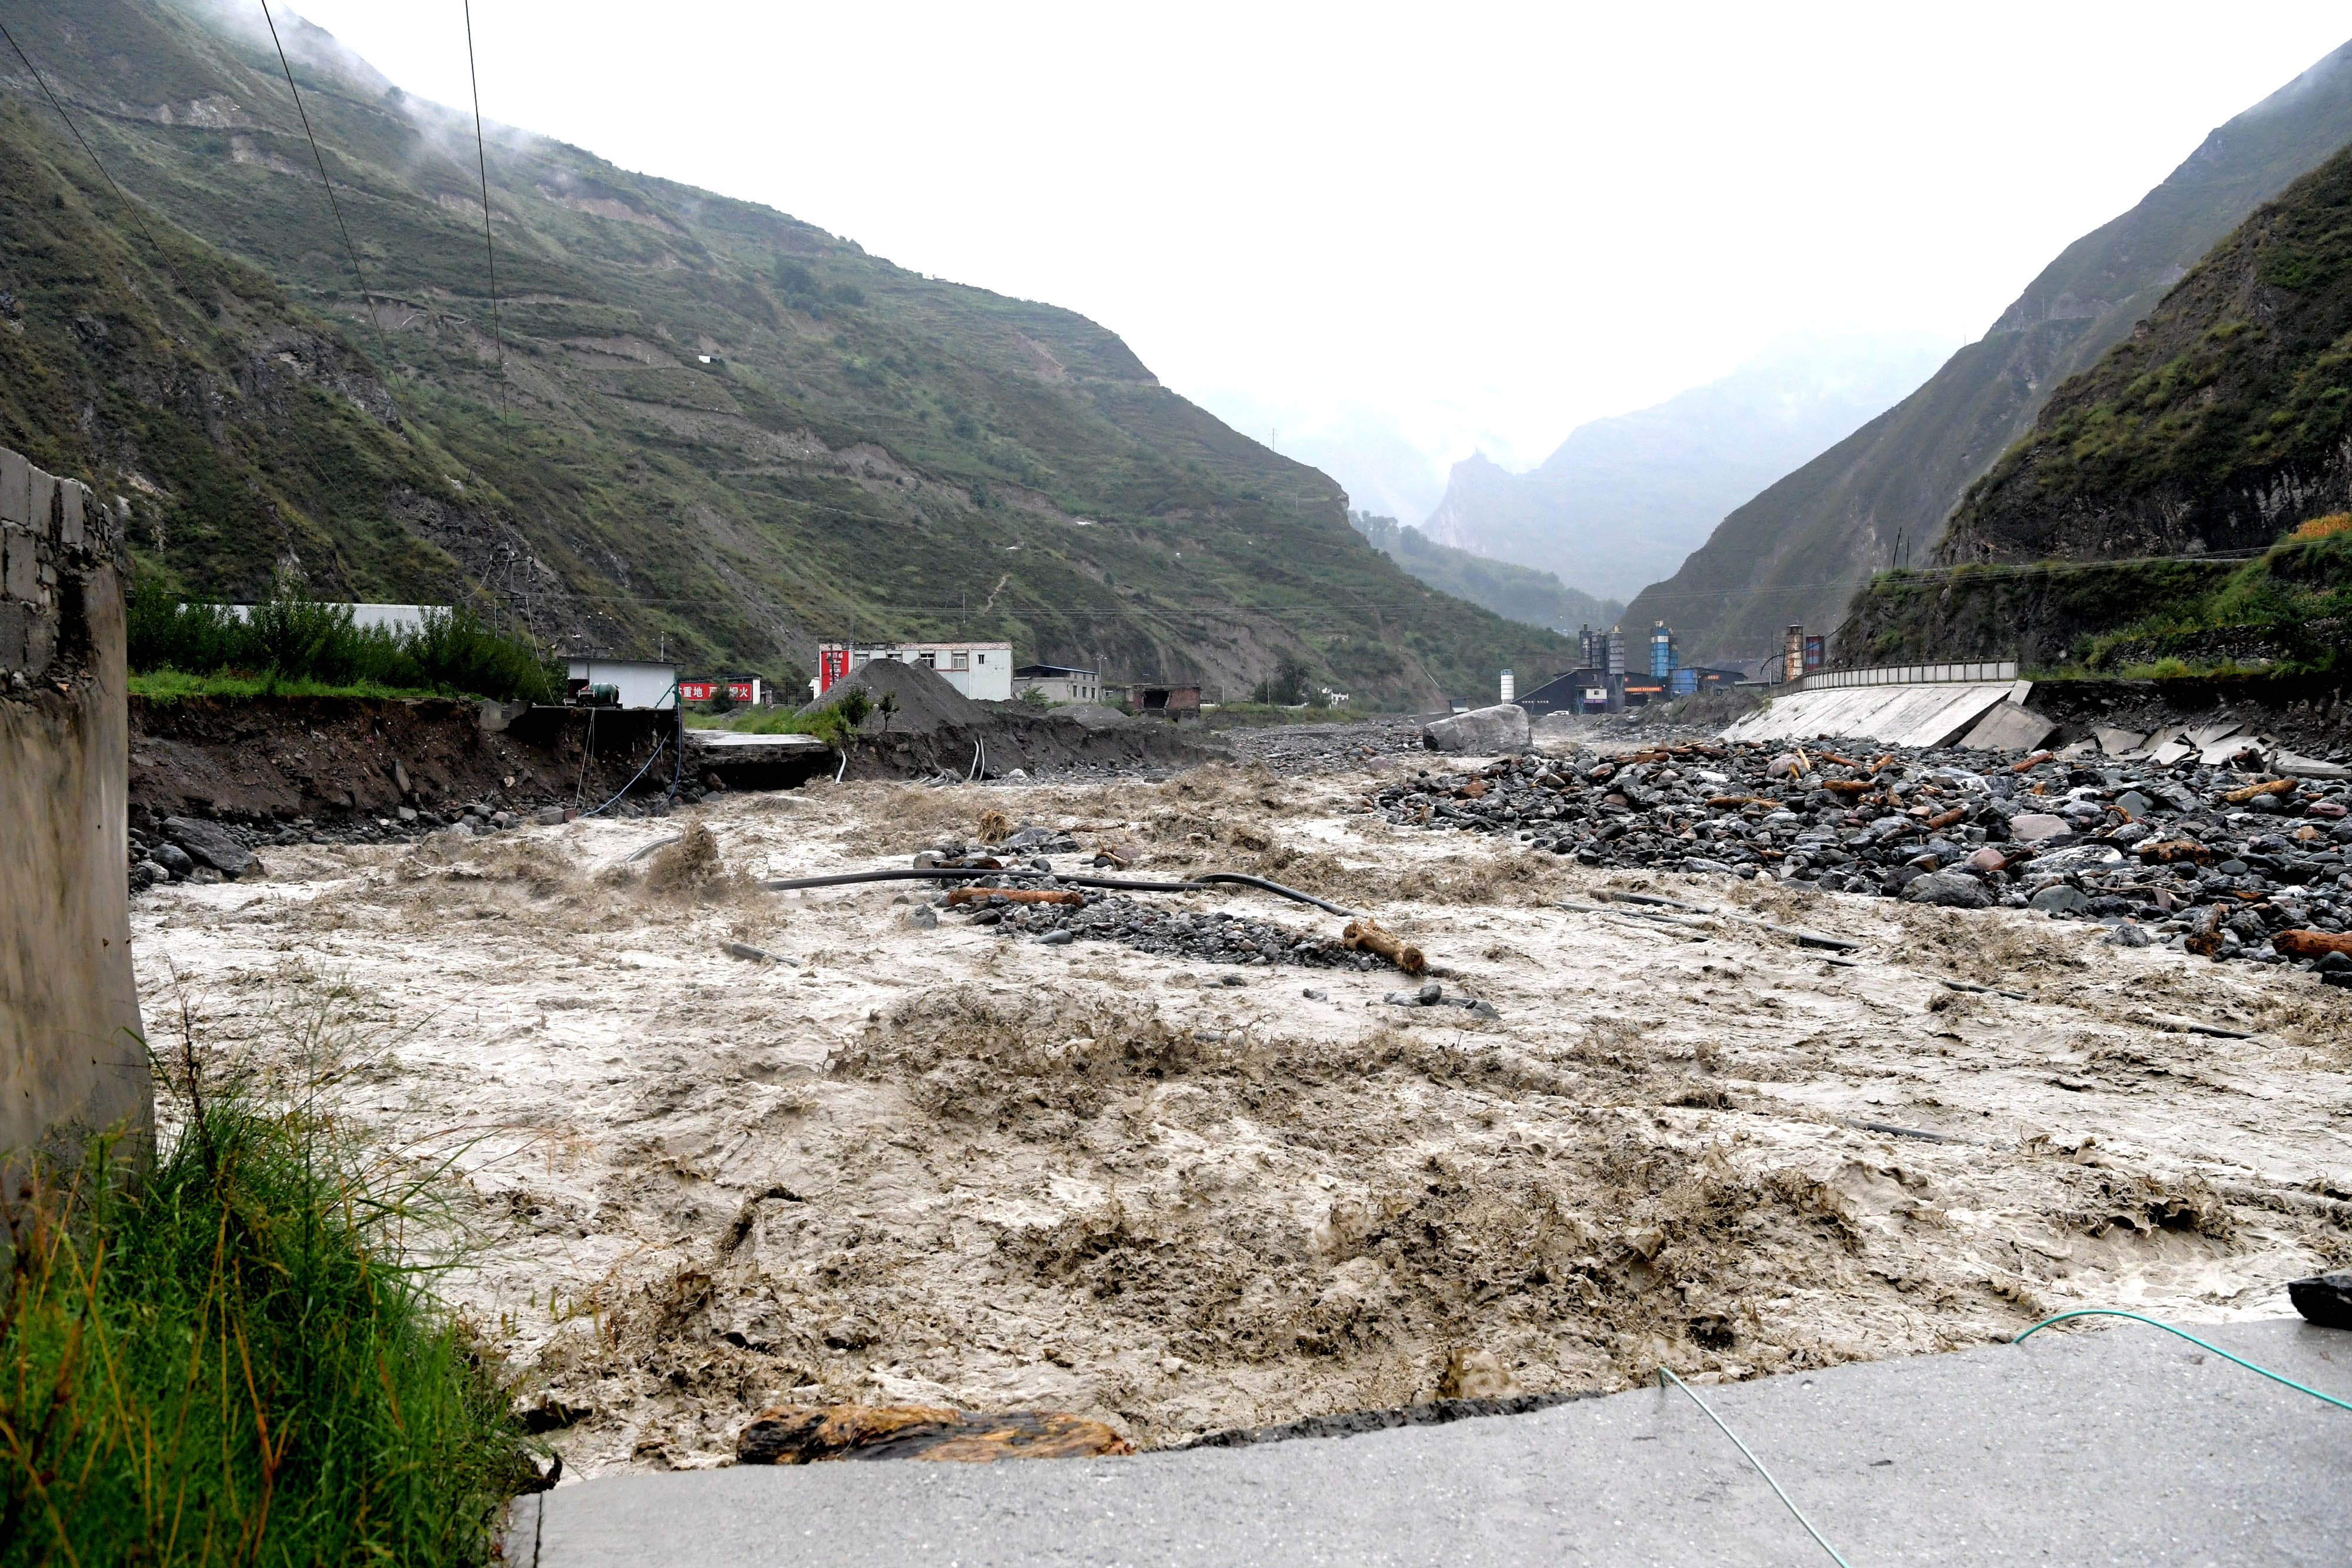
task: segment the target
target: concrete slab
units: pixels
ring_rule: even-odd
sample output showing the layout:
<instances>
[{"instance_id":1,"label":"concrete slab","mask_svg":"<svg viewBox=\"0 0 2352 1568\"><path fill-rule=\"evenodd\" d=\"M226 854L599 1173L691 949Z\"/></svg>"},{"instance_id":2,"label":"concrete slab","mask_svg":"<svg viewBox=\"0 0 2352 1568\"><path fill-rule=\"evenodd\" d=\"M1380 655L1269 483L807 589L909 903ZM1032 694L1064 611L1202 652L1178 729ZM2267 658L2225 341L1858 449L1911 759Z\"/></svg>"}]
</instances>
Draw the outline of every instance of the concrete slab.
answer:
<instances>
[{"instance_id":1,"label":"concrete slab","mask_svg":"<svg viewBox=\"0 0 2352 1568\"><path fill-rule=\"evenodd\" d=\"M1981 684L1940 684L1836 688L1792 694L1774 699L1766 708L1744 717L1723 731L1724 739L1761 741L1808 738L1820 735L1869 738L1891 745L1922 747L1952 744L1984 713L2009 696L2013 682Z\"/></svg>"},{"instance_id":2,"label":"concrete slab","mask_svg":"<svg viewBox=\"0 0 2352 1568\"><path fill-rule=\"evenodd\" d=\"M2095 729L2094 734L2103 752L2108 756L2121 757L2141 749L2147 738L2144 734L2111 727L2099 727Z\"/></svg>"},{"instance_id":3,"label":"concrete slab","mask_svg":"<svg viewBox=\"0 0 2352 1568\"><path fill-rule=\"evenodd\" d=\"M859 1564L1712 1564L1759 1568L1822 1561L1821 1553L1739 1455L1680 1391L1644 1389L1523 1416L1238 1448L972 1467L902 1461L601 1478L549 1493L511 1560L541 1568ZM1699 1388L1849 1562L1874 1565L2035 1563L2279 1565L2341 1563L2352 1528L2352 1417L2144 1325L2125 1323L2028 1342ZM2289 1376L2339 1395L2352 1392L2352 1335L2285 1319L2197 1328L2196 1333Z\"/></svg>"},{"instance_id":4,"label":"concrete slab","mask_svg":"<svg viewBox=\"0 0 2352 1568\"><path fill-rule=\"evenodd\" d=\"M2058 727L2055 722L2033 714L2006 698L1988 710L1970 728L1959 744L1968 747L1991 750L2029 752L2040 747Z\"/></svg>"}]
</instances>

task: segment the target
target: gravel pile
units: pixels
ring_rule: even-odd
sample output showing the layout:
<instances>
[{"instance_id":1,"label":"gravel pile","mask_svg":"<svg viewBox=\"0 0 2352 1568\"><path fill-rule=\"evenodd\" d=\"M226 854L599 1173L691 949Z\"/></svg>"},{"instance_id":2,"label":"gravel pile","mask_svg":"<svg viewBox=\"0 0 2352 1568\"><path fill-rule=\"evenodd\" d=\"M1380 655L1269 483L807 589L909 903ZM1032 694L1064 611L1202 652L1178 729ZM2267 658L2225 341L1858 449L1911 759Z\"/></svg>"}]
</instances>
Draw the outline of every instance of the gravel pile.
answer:
<instances>
[{"instance_id":1,"label":"gravel pile","mask_svg":"<svg viewBox=\"0 0 2352 1568\"><path fill-rule=\"evenodd\" d=\"M1150 953L1198 963L1267 967L1286 965L1368 970L1382 967L1383 961L1370 953L1348 949L1339 938L1223 912L1204 913L1169 908L1107 891L1081 889L1083 905L1011 903L999 893L983 904L953 906L972 909L970 924L996 926L1001 934L1029 937L1050 945L1108 940ZM1056 878L1023 879L1022 886L1055 887Z\"/></svg>"},{"instance_id":2,"label":"gravel pile","mask_svg":"<svg viewBox=\"0 0 2352 1568\"><path fill-rule=\"evenodd\" d=\"M2282 932L2342 935L2352 914L2352 786L2179 763L2057 758L2045 752L2013 760L1985 752L1683 743L1610 758L1581 747L1559 758L1522 757L1468 770L1422 769L1369 795L1363 806L1399 826L1505 834L1589 864L1769 878L1828 891L1875 894L1952 907L2028 907L2110 925L2111 940L2136 946L2160 940L2202 955L2316 968L2328 982L2352 986L2352 956L2299 937L2277 946Z\"/></svg>"}]
</instances>

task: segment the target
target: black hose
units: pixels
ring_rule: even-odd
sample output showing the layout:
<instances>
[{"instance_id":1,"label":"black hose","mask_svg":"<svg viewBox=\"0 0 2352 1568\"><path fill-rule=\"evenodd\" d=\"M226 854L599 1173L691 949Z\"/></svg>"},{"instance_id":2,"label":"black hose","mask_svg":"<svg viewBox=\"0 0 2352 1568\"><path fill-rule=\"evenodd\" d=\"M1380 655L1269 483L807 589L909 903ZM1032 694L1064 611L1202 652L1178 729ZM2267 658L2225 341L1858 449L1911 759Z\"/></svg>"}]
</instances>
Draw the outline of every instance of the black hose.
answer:
<instances>
[{"instance_id":1,"label":"black hose","mask_svg":"<svg viewBox=\"0 0 2352 1568\"><path fill-rule=\"evenodd\" d=\"M1126 892L1181 893L1212 891L1213 883L1236 883L1252 886L1341 915L1351 913L1301 892L1255 877L1238 873L1207 873L1196 881L1152 882L1044 872L1026 867L981 868L931 867L837 873L811 877L763 881L757 885L766 891L782 891L890 881L974 879L989 876L1039 878L1052 876L1064 883Z\"/></svg>"},{"instance_id":2,"label":"black hose","mask_svg":"<svg viewBox=\"0 0 2352 1568\"><path fill-rule=\"evenodd\" d=\"M1209 883L1234 883L1255 887L1289 899L1316 906L1336 915L1348 916L1355 912L1333 904L1297 890L1256 876L1242 873L1212 873L1201 874L1197 881Z\"/></svg>"}]
</instances>

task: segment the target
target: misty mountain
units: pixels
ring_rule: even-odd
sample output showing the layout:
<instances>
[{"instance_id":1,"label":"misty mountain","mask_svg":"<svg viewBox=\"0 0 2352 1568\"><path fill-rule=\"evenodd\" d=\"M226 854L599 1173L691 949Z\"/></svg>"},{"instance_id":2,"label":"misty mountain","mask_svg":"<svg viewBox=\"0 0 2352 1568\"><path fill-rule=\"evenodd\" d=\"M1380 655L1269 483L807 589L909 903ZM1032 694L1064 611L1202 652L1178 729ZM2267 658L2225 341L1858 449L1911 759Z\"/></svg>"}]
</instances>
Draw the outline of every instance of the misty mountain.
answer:
<instances>
[{"instance_id":1,"label":"misty mountain","mask_svg":"<svg viewBox=\"0 0 2352 1568\"><path fill-rule=\"evenodd\" d=\"M1588 592L1625 596L1669 571L1705 539L1724 513L1887 408L1918 385L1948 351L1949 342L1913 334L1839 333L1795 338L1718 381L1687 391L1651 408L1580 425L1535 470L1512 475L1479 453L1454 466L1445 496L1423 529L1432 541L1554 573Z\"/></svg>"},{"instance_id":2,"label":"misty mountain","mask_svg":"<svg viewBox=\"0 0 2352 1568\"><path fill-rule=\"evenodd\" d=\"M1456 548L1433 543L1418 528L1402 525L1393 517L1351 510L1349 520L1377 549L1423 583L1515 621L1563 632L1583 627L1606 628L1616 624L1625 607L1622 601L1600 599L1563 584L1556 574L1480 557Z\"/></svg>"},{"instance_id":3,"label":"misty mountain","mask_svg":"<svg viewBox=\"0 0 2352 1568\"><path fill-rule=\"evenodd\" d=\"M2214 132L2136 207L2076 241L2041 273L1981 340L1960 350L1913 395L1732 512L1671 579L1642 591L1627 613L1633 621L1672 620L1694 659L1737 659L1769 653L1786 622L1832 627L1859 584L1897 558L1926 562L1968 487L2026 432L2053 392L2131 333L2179 279L2257 207L2352 140L2352 45L2347 45Z\"/></svg>"},{"instance_id":4,"label":"misty mountain","mask_svg":"<svg viewBox=\"0 0 2352 1568\"><path fill-rule=\"evenodd\" d=\"M1331 478L1273 453L1162 386L1114 332L1071 311L920 276L774 209L632 172L529 131L497 130L487 171L498 289L493 295L472 119L404 94L310 25L281 17L316 153L268 37L199 0L0 0L8 29L75 119L71 132L11 51L0 68L0 443L130 501L138 575L156 591L247 600L292 570L325 596L409 602L475 601L558 645L670 652L706 667L803 673L819 636L1011 637L1024 657L1246 686L1286 659L1369 700L1400 706L1486 685L1494 668L1565 664L1562 640L1429 590L1361 539ZM320 188L320 162L335 182L341 221ZM91 164L79 132L132 204Z\"/></svg>"}]
</instances>

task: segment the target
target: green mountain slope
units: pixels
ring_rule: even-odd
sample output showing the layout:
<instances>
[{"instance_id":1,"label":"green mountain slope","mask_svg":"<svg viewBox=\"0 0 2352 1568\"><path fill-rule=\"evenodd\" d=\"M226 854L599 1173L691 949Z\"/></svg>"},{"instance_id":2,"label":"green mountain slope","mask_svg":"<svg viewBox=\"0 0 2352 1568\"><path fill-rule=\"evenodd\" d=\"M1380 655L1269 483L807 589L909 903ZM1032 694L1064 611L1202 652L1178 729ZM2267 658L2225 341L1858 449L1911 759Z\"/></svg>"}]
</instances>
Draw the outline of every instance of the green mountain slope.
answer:
<instances>
[{"instance_id":1,"label":"green mountain slope","mask_svg":"<svg viewBox=\"0 0 2352 1568\"><path fill-rule=\"evenodd\" d=\"M2345 150L2264 205L2202 260L2126 339L2051 395L2030 434L1973 486L1954 519L1945 554L1954 561L2109 559L2265 549L2294 524L2352 506L2352 149Z\"/></svg>"},{"instance_id":2,"label":"green mountain slope","mask_svg":"<svg viewBox=\"0 0 2352 1568\"><path fill-rule=\"evenodd\" d=\"M1073 313L919 277L775 211L619 170L579 150L517 132L493 141L489 172L501 306L493 317L470 122L402 95L316 30L280 19L373 299L362 299L268 40L226 35L171 5L101 0L58 7L0 0L0 12L187 277L173 277L69 145L18 66L0 71L12 167L62 182L98 226L8 258L41 374L144 390L91 399L62 424L28 411L25 443L138 497L133 529L143 564L192 590L247 596L279 565L299 566L318 590L393 601L486 595L547 639L796 674L825 635L1010 635L1022 657L1246 685L1288 654L1333 685L1399 705L1483 685L1498 665L1566 665L1559 640L1428 591L1358 538L1333 482L1239 435L1159 384L1115 335ZM124 277L136 280L117 336L94 345L71 324Z\"/></svg>"},{"instance_id":3,"label":"green mountain slope","mask_svg":"<svg viewBox=\"0 0 2352 1568\"><path fill-rule=\"evenodd\" d=\"M1561 632L1585 627L1606 628L1614 625L1625 608L1622 601L1601 599L1565 585L1556 574L1484 557L1430 540L1421 530L1392 518L1351 510L1349 521L1377 549L1424 584L1519 622Z\"/></svg>"},{"instance_id":4,"label":"green mountain slope","mask_svg":"<svg viewBox=\"0 0 2352 1568\"><path fill-rule=\"evenodd\" d=\"M1980 340L1963 349L1912 396L1732 512L1673 577L1639 593L1627 612L1634 624L1663 617L1675 625L1695 659L1769 655L1785 624L1832 625L1853 591L1876 569L1928 556L1968 486L2025 431L2049 392L2118 341L2210 247L2257 206L2352 139L2352 44L2221 128L2135 208L2074 243L2042 272Z\"/></svg>"}]
</instances>

